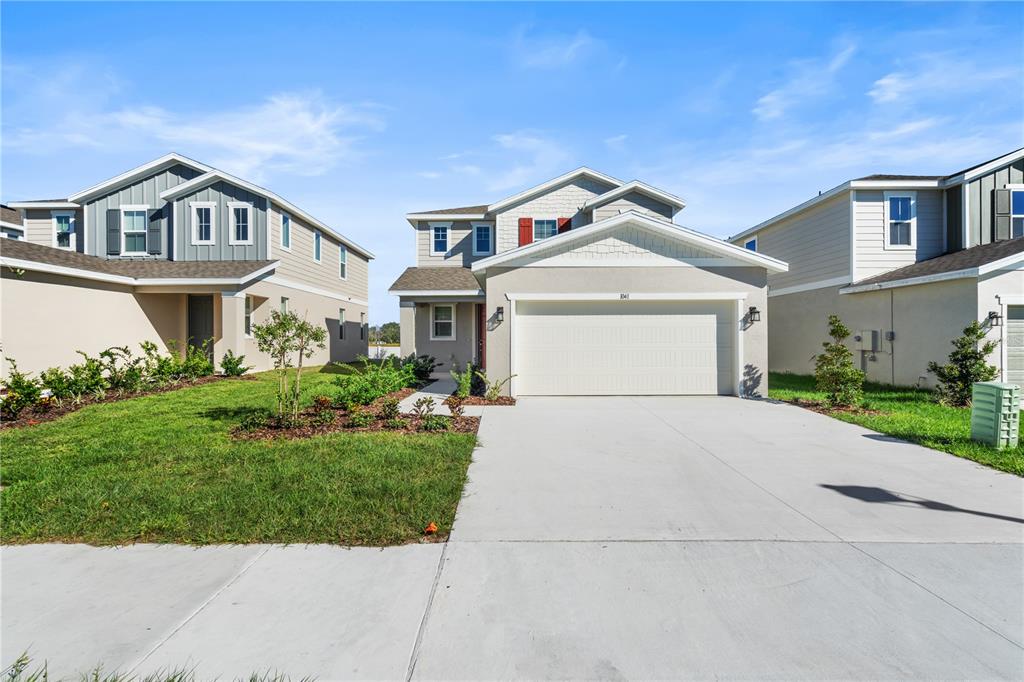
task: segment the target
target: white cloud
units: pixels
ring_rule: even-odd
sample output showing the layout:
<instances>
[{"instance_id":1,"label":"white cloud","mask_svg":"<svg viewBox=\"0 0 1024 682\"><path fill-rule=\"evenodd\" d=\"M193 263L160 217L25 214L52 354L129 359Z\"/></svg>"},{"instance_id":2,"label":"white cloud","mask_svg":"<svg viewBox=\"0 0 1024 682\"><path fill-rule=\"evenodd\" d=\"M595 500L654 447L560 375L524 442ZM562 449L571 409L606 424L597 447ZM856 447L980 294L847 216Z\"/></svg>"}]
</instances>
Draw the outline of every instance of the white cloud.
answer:
<instances>
[{"instance_id":1,"label":"white cloud","mask_svg":"<svg viewBox=\"0 0 1024 682\"><path fill-rule=\"evenodd\" d=\"M868 94L876 104L888 104L901 102L909 106L921 100L946 98L958 94L981 92L1001 82L1019 88L1024 68L1018 63L1010 62L1000 65L981 64L967 55L944 52L931 52L924 51L916 53L913 58L901 61L898 69L888 73L875 81Z\"/></svg>"},{"instance_id":2,"label":"white cloud","mask_svg":"<svg viewBox=\"0 0 1024 682\"><path fill-rule=\"evenodd\" d=\"M579 61L601 48L604 44L591 36L586 30L581 29L572 34L560 34L530 35L526 27L522 27L514 33L512 55L515 62L520 66L526 68L551 69L563 68Z\"/></svg>"},{"instance_id":3,"label":"white cloud","mask_svg":"<svg viewBox=\"0 0 1024 682\"><path fill-rule=\"evenodd\" d=\"M500 148L512 157L510 167L494 176L488 184L488 189L496 191L525 185L530 182L552 177L565 170L564 166L569 162L570 154L558 142L531 131L520 131L493 136Z\"/></svg>"},{"instance_id":4,"label":"white cloud","mask_svg":"<svg viewBox=\"0 0 1024 682\"><path fill-rule=\"evenodd\" d=\"M426 179L435 180L433 179L438 179L443 176L440 172L432 171L422 171L417 173L417 176Z\"/></svg>"},{"instance_id":5,"label":"white cloud","mask_svg":"<svg viewBox=\"0 0 1024 682\"><path fill-rule=\"evenodd\" d=\"M784 84L760 97L751 112L763 122L781 118L792 108L808 100L820 97L832 91L835 80L840 71L848 64L857 50L856 44L848 42L827 60L817 59L808 59L792 62L789 66L790 76Z\"/></svg>"},{"instance_id":6,"label":"white cloud","mask_svg":"<svg viewBox=\"0 0 1024 682\"><path fill-rule=\"evenodd\" d=\"M625 143L628 138L627 134L621 134L604 139L604 143L607 148L613 151L619 152L625 150Z\"/></svg>"}]
</instances>

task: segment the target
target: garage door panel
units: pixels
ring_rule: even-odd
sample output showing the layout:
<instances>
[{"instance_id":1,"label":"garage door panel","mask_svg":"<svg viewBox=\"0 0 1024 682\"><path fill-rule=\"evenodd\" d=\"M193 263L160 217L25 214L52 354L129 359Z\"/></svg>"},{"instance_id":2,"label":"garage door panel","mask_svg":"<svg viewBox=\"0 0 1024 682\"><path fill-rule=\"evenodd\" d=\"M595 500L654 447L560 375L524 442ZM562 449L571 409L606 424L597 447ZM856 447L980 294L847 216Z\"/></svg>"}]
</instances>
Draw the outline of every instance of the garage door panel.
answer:
<instances>
[{"instance_id":1,"label":"garage door panel","mask_svg":"<svg viewBox=\"0 0 1024 682\"><path fill-rule=\"evenodd\" d=\"M735 325L730 303L632 302L545 303L523 302L517 310L517 392L523 395L601 395L712 394L732 392Z\"/></svg>"}]
</instances>

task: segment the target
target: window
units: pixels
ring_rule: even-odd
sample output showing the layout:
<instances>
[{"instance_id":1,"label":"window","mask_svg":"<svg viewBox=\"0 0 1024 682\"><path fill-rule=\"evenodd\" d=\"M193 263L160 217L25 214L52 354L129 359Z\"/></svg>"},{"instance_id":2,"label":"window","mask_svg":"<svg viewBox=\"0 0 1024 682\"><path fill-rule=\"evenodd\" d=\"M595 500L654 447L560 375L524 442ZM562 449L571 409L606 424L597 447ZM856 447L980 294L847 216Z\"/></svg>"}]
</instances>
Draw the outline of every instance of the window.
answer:
<instances>
[{"instance_id":1,"label":"window","mask_svg":"<svg viewBox=\"0 0 1024 682\"><path fill-rule=\"evenodd\" d=\"M916 223L916 196L912 193L885 193L886 233L885 247L890 249L913 248Z\"/></svg>"},{"instance_id":2,"label":"window","mask_svg":"<svg viewBox=\"0 0 1024 682\"><path fill-rule=\"evenodd\" d=\"M234 203L229 203L231 226L230 224L229 244L236 245L249 245L253 244L252 234L250 227L250 204Z\"/></svg>"},{"instance_id":3,"label":"window","mask_svg":"<svg viewBox=\"0 0 1024 682\"><path fill-rule=\"evenodd\" d=\"M339 277L342 279L347 279L347 248L343 245L339 245Z\"/></svg>"},{"instance_id":4,"label":"window","mask_svg":"<svg viewBox=\"0 0 1024 682\"><path fill-rule=\"evenodd\" d=\"M318 230L314 230L313 241L313 257L316 262L321 262L322 246L322 233Z\"/></svg>"},{"instance_id":5,"label":"window","mask_svg":"<svg viewBox=\"0 0 1024 682\"><path fill-rule=\"evenodd\" d=\"M53 246L57 248L72 250L76 250L76 240L74 214L71 212L52 212L53 232Z\"/></svg>"},{"instance_id":6,"label":"window","mask_svg":"<svg viewBox=\"0 0 1024 682\"><path fill-rule=\"evenodd\" d=\"M280 313L284 314L288 313L288 309L289 299L286 297L281 297L280 302Z\"/></svg>"},{"instance_id":7,"label":"window","mask_svg":"<svg viewBox=\"0 0 1024 682\"><path fill-rule=\"evenodd\" d=\"M123 241L122 254L146 254L146 235L148 207L136 206L123 206L121 218L122 236Z\"/></svg>"},{"instance_id":8,"label":"window","mask_svg":"<svg viewBox=\"0 0 1024 682\"><path fill-rule=\"evenodd\" d=\"M1011 223L1010 238L1024 237L1024 190L1011 191Z\"/></svg>"},{"instance_id":9,"label":"window","mask_svg":"<svg viewBox=\"0 0 1024 682\"><path fill-rule=\"evenodd\" d=\"M280 245L283 250L290 250L291 242L291 222L290 215L282 212L281 219L281 228Z\"/></svg>"},{"instance_id":10,"label":"window","mask_svg":"<svg viewBox=\"0 0 1024 682\"><path fill-rule=\"evenodd\" d=\"M339 308L339 333L338 338L342 340L345 338L345 308Z\"/></svg>"},{"instance_id":11,"label":"window","mask_svg":"<svg viewBox=\"0 0 1024 682\"><path fill-rule=\"evenodd\" d=\"M211 245L215 243L215 210L216 204L212 202L192 202L192 245Z\"/></svg>"},{"instance_id":12,"label":"window","mask_svg":"<svg viewBox=\"0 0 1024 682\"><path fill-rule=\"evenodd\" d=\"M536 241L551 237L557 234L557 220L553 219L535 219L534 222L534 234L533 232L534 241Z\"/></svg>"},{"instance_id":13,"label":"window","mask_svg":"<svg viewBox=\"0 0 1024 682\"><path fill-rule=\"evenodd\" d=\"M366 330L366 313L360 313L360 340L365 340Z\"/></svg>"},{"instance_id":14,"label":"window","mask_svg":"<svg viewBox=\"0 0 1024 682\"><path fill-rule=\"evenodd\" d=\"M755 236L753 239L747 240L744 244L744 248L756 252L757 250L757 240Z\"/></svg>"},{"instance_id":15,"label":"window","mask_svg":"<svg viewBox=\"0 0 1024 682\"><path fill-rule=\"evenodd\" d=\"M455 340L455 309L453 304L432 304L431 340Z\"/></svg>"},{"instance_id":16,"label":"window","mask_svg":"<svg viewBox=\"0 0 1024 682\"><path fill-rule=\"evenodd\" d=\"M244 333L246 337L252 337L252 315L254 304L252 296L245 296L244 321Z\"/></svg>"},{"instance_id":17,"label":"window","mask_svg":"<svg viewBox=\"0 0 1024 682\"><path fill-rule=\"evenodd\" d=\"M492 253L492 227L488 224L476 224L473 228L473 255L488 255Z\"/></svg>"},{"instance_id":18,"label":"window","mask_svg":"<svg viewBox=\"0 0 1024 682\"><path fill-rule=\"evenodd\" d=\"M447 253L448 249L448 225L432 225L432 253L436 255L443 255Z\"/></svg>"}]
</instances>

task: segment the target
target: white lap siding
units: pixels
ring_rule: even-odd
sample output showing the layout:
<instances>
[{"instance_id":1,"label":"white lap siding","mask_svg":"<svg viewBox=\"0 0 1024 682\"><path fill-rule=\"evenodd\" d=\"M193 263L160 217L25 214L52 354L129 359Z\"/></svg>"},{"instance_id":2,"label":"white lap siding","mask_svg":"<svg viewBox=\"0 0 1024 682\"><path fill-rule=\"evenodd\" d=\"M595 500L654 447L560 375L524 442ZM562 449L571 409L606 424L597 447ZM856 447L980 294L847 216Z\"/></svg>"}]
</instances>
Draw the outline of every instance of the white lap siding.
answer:
<instances>
[{"instance_id":1,"label":"white lap siding","mask_svg":"<svg viewBox=\"0 0 1024 682\"><path fill-rule=\"evenodd\" d=\"M855 193L854 212L856 243L856 270L854 274L854 281L870 277L923 260L936 257L943 254L943 218L942 195L940 191L916 190L916 232L913 249L896 249L886 248L886 238L884 192L859 190ZM891 194L899 194L899 190L893 190Z\"/></svg>"}]
</instances>

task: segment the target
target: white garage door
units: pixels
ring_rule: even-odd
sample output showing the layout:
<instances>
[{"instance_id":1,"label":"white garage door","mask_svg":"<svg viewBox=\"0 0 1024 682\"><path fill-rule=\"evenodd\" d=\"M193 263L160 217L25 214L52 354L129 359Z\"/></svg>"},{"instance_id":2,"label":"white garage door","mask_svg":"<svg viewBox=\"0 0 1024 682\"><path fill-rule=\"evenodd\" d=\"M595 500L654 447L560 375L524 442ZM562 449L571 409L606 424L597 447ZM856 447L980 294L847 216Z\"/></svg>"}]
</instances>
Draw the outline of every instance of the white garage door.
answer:
<instances>
[{"instance_id":1,"label":"white garage door","mask_svg":"<svg viewBox=\"0 0 1024 682\"><path fill-rule=\"evenodd\" d=\"M733 369L736 337L735 302L606 301L596 302L547 302L519 301L515 320L516 390L519 395L654 395L677 394L731 394L735 390Z\"/></svg>"},{"instance_id":2,"label":"white garage door","mask_svg":"<svg viewBox=\"0 0 1024 682\"><path fill-rule=\"evenodd\" d=\"M1024 387L1024 305L1012 305L1007 307L1006 322L1006 336L1007 374L1006 379L1008 383L1014 383Z\"/></svg>"}]
</instances>

